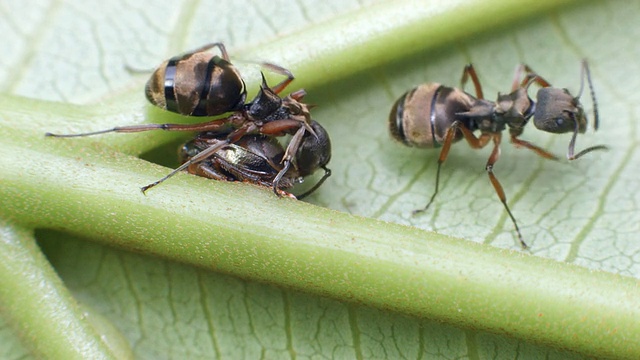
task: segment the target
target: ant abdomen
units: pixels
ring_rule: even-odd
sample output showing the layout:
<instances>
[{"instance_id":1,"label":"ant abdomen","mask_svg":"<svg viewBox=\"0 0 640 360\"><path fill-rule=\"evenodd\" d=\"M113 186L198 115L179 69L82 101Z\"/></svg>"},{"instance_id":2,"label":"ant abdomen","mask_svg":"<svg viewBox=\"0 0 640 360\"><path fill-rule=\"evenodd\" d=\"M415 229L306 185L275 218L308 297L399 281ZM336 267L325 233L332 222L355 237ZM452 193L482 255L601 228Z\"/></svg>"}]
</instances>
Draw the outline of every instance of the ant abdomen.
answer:
<instances>
[{"instance_id":1,"label":"ant abdomen","mask_svg":"<svg viewBox=\"0 0 640 360\"><path fill-rule=\"evenodd\" d=\"M460 89L444 86L438 83L427 83L418 86L401 96L392 107L389 117L389 129L392 137L408 146L423 148L437 148L443 144L445 135L452 122L460 118L456 115L472 109L475 99ZM462 139L462 133L458 132L455 137L454 142Z\"/></svg>"},{"instance_id":2,"label":"ant abdomen","mask_svg":"<svg viewBox=\"0 0 640 360\"><path fill-rule=\"evenodd\" d=\"M236 67L230 63L223 45L219 43L215 43L200 48L188 53L174 57L164 62L155 70L145 86L145 95L152 104L168 111L190 116L214 116L241 109L246 99L245 83ZM221 48L222 57L207 51L213 47Z\"/></svg>"}]
</instances>

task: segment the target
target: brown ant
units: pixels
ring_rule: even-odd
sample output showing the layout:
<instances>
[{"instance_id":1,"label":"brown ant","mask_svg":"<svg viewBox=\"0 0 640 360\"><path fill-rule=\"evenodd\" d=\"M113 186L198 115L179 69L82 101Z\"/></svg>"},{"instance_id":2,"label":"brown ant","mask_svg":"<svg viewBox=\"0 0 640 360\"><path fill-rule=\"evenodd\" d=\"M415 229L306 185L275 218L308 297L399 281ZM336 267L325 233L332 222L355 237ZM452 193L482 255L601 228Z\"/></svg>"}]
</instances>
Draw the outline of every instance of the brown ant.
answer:
<instances>
[{"instance_id":1,"label":"brown ant","mask_svg":"<svg viewBox=\"0 0 640 360\"><path fill-rule=\"evenodd\" d=\"M186 170L193 174L217 180L230 181L244 181L264 186L271 186L275 182L279 184L277 189L283 195L290 195L282 190L292 187L319 168L326 170L324 176L312 187L302 194L296 196L300 200L315 191L332 173L326 166L330 159L331 153L330 141L327 133L317 122L312 121L311 125L316 135L305 133L293 159L297 162L297 166L288 170L280 175L283 167L281 163L285 153L284 149L278 140L274 137L257 134L253 135L246 135L234 143L225 145L213 155L202 161L190 165ZM203 132L182 146L180 150L180 159L183 163L205 150L221 141L225 140L226 134L219 134ZM282 178L276 182L278 175Z\"/></svg>"},{"instance_id":2,"label":"brown ant","mask_svg":"<svg viewBox=\"0 0 640 360\"><path fill-rule=\"evenodd\" d=\"M145 94L149 102L167 111L190 116L216 116L229 112L242 110L246 100L247 95L245 83L236 67L231 63L225 46L221 43L211 43L163 62L152 74L145 86ZM262 66L287 78L270 89L277 94L294 80L293 74L286 69L274 64L262 62ZM221 57L210 52L211 48L219 48Z\"/></svg>"},{"instance_id":3,"label":"brown ant","mask_svg":"<svg viewBox=\"0 0 640 360\"><path fill-rule=\"evenodd\" d=\"M145 87L146 96L151 103L169 111L192 116L213 116L231 112L227 117L195 124L147 124L115 127L110 129L92 132L62 135L49 133L44 135L55 137L75 137L95 135L113 132L127 133L154 130L207 132L213 134L226 134L225 138L200 151L160 180L140 188L143 193L179 172L212 156L225 146L236 142L250 134L259 134L267 136L277 136L292 135L282 159L282 167L272 182L273 191L278 195L279 183L286 175L293 163L294 168L305 162L297 159L299 149L313 143L305 136L308 132L315 137L317 141L326 140L325 148L321 150L330 157L330 145L327 134L326 139L319 139L315 129L322 127L310 119L309 106L301 102L306 93L302 88L281 99L279 94L294 78L290 71L276 65L267 63L261 65L288 77L273 87L268 86L263 74L260 90L252 101L246 102L246 91L244 81L237 70L230 62L223 43L212 43L166 61L153 74ZM222 57L206 52L215 46L220 50ZM325 162L314 168L321 167L325 169L325 179L330 173Z\"/></svg>"},{"instance_id":4,"label":"brown ant","mask_svg":"<svg viewBox=\"0 0 640 360\"><path fill-rule=\"evenodd\" d=\"M519 138L529 120L533 115L535 126L541 130L553 133L573 132L567 155L568 160L574 160L594 150L608 149L605 145L592 146L574 155L577 134L586 132L587 120L579 100L584 87L584 79L587 79L594 107L594 127L596 131L599 125L596 101L588 65L585 59L582 63L581 87L575 98L565 89L553 88L546 80L535 73L526 65L520 65L517 69L512 83L511 94L499 94L496 102L485 100L476 72L470 63L464 68L461 83L462 89L470 76L475 88L476 98L460 89L444 86L438 83L428 83L420 85L401 96L392 107L389 118L389 127L392 137L408 146L431 148L442 146L438 160L435 190L426 206L413 212L414 214L426 211L433 202L438 191L441 165L447 159L451 144L464 138L473 149L483 148L492 140L493 148L485 167L490 180L499 198L513 223L522 248L527 248L516 221L507 204L505 192L492 169L499 158L502 133L508 127L511 141L515 146L528 148L543 158L558 160L556 156L533 144ZM537 94L537 105L528 95L528 88L533 82L541 86ZM479 137L472 133L477 130L481 131Z\"/></svg>"}]
</instances>

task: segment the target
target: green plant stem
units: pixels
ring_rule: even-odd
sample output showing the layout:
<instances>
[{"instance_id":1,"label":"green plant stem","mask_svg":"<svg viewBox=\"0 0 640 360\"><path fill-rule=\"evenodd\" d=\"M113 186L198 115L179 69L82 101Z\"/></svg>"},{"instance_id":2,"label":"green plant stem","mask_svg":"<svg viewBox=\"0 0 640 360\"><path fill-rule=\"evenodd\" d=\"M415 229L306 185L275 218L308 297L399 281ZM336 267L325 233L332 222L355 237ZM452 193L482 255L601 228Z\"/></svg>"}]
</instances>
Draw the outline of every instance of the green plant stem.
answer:
<instances>
[{"instance_id":1,"label":"green plant stem","mask_svg":"<svg viewBox=\"0 0 640 360\"><path fill-rule=\"evenodd\" d=\"M115 358L86 319L84 314L41 252L36 243L32 231L8 225L0 220L0 313L9 321L33 355L39 358L62 359L104 359ZM32 341L38 339L37 343Z\"/></svg>"},{"instance_id":2,"label":"green plant stem","mask_svg":"<svg viewBox=\"0 0 640 360\"><path fill-rule=\"evenodd\" d=\"M425 49L459 44L461 40L496 27L514 23L524 18L532 17L575 2L575 0L526 0L522 1L500 0L465 0L425 2L421 0L402 0L380 3L317 25L254 48L240 50L236 55L246 58L254 58L287 65L297 77L295 87L315 87L387 64L395 60L405 58Z\"/></svg>"},{"instance_id":3,"label":"green plant stem","mask_svg":"<svg viewBox=\"0 0 640 360\"><path fill-rule=\"evenodd\" d=\"M0 145L0 217L35 228L51 228L79 235L90 235L92 239L120 248L147 253L217 271L297 289L311 293L446 322L465 328L481 329L596 356L640 357L640 332L639 281L633 279L530 256L523 252L501 250L403 226L349 215L286 198L277 198L268 190L242 184L216 182L182 173L144 196L138 188L166 174L166 169L107 149L92 140L45 139L38 131L13 130L5 123L3 141ZM0 116L19 123L38 115L8 110L6 106ZM22 270L8 271L2 277L21 276Z\"/></svg>"}]
</instances>

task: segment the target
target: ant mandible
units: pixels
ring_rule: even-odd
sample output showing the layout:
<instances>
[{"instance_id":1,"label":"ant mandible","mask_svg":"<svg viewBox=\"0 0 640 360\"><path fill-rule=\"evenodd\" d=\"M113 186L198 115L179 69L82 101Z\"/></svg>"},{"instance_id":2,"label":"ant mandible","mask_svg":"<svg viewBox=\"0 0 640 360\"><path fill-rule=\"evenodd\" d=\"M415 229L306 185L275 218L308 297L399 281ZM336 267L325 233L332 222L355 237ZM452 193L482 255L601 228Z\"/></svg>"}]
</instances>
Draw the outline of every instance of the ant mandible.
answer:
<instances>
[{"instance_id":1,"label":"ant mandible","mask_svg":"<svg viewBox=\"0 0 640 360\"><path fill-rule=\"evenodd\" d=\"M581 85L577 96L572 96L567 89L553 88L550 83L536 73L528 66L523 64L517 67L509 94L499 94L495 102L484 99L482 88L474 68L471 64L465 66L461 81L461 89L471 77L475 90L475 97L460 89L444 86L438 83L428 83L420 85L401 96L392 107L389 118L389 127L392 137L408 146L424 148L433 148L442 146L438 160L435 189L426 206L413 212L414 214L426 211L433 202L438 192L441 166L447 158L452 144L464 138L473 149L481 149L493 141L493 148L485 167L489 179L513 224L522 248L527 248L516 220L506 201L506 196L502 186L495 175L493 169L500 156L500 146L503 131L508 128L511 142L517 147L526 147L545 159L559 160L555 155L529 142L519 138L530 118L534 116L534 125L541 130L553 133L573 132L566 157L570 160L575 160L592 151L608 149L603 145L592 146L575 154L575 145L577 134L586 132L587 120L583 109L579 100L584 87L584 79L587 79L594 107L594 127L596 131L599 124L596 101L588 65L585 59L582 63ZM537 104L528 95L528 87L534 83L542 87L537 92ZM478 137L472 133L477 130L481 133Z\"/></svg>"}]
</instances>

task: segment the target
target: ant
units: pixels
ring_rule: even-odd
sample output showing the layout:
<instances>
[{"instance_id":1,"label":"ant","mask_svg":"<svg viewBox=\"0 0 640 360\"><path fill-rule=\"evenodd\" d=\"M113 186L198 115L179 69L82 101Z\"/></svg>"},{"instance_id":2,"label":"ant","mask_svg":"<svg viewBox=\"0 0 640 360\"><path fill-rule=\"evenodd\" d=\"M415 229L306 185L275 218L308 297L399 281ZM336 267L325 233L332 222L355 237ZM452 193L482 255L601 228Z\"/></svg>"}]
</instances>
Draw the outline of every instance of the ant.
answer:
<instances>
[{"instance_id":1,"label":"ant","mask_svg":"<svg viewBox=\"0 0 640 360\"><path fill-rule=\"evenodd\" d=\"M272 88L268 86L263 74L261 87L253 101L246 102L246 89L244 81L235 67L230 61L225 46L221 43L212 43L165 61L154 72L145 87L146 97L152 104L168 111L191 116L215 116L230 112L227 117L195 124L149 124L115 127L107 130L65 135L46 133L45 136L60 137L76 137L96 135L112 132L130 133L154 130L206 132L216 134L226 134L226 137L201 150L167 175L159 180L141 188L143 193L168 179L179 172L210 157L226 145L233 144L249 134L259 134L267 136L277 136L292 135L282 159L283 166L273 181L272 186L274 193L279 194L280 183L291 166L297 167L299 162L296 158L299 148L307 146L311 143L305 136L308 132L320 141L314 128L323 128L312 120L309 111L311 106L301 102L306 93L302 88L281 99L279 95L295 78L289 70L270 63L262 63L262 66L287 77ZM218 48L222 57L207 52L214 47ZM330 154L330 143L326 135L326 148L324 152ZM325 170L325 179L330 171L323 166L327 163L321 165Z\"/></svg>"},{"instance_id":2,"label":"ant","mask_svg":"<svg viewBox=\"0 0 640 360\"><path fill-rule=\"evenodd\" d=\"M145 95L149 102L165 110L187 116L216 116L229 112L242 110L246 101L247 93L244 81L236 67L230 61L229 56L223 43L208 44L183 54L171 58L160 65L152 74L145 86ZM262 62L262 66L276 73L286 76L286 79L270 89L278 94L295 79L293 74L288 70L272 63ZM221 56L215 55L208 51L217 47Z\"/></svg>"},{"instance_id":3,"label":"ant","mask_svg":"<svg viewBox=\"0 0 640 360\"><path fill-rule=\"evenodd\" d=\"M228 144L219 149L214 155L200 162L192 164L186 169L190 173L215 180L232 181L245 181L264 186L271 186L278 176L283 176L278 182L278 191L282 191L279 195L292 196L282 190L292 188L294 184L303 182L304 178L319 168L325 169L325 175L312 187L302 194L296 195L297 199L302 199L313 192L330 176L331 172L326 166L330 159L331 153L330 141L327 133L317 122L313 121L311 125L315 132L317 137L309 133L305 134L294 158L297 162L297 166L279 175L282 169L281 162L286 152L276 138L259 134L251 135L246 135L233 144ZM184 144L180 150L180 159L183 163L210 147L225 139L226 134L219 134L204 132L198 134L195 138Z\"/></svg>"},{"instance_id":4,"label":"ant","mask_svg":"<svg viewBox=\"0 0 640 360\"><path fill-rule=\"evenodd\" d=\"M515 218L507 204L505 192L492 170L500 155L500 146L503 131L508 128L511 142L517 147L526 147L545 159L558 160L555 155L529 142L519 138L530 118L534 116L534 125L540 130L552 133L574 132L568 147L567 159L575 160L592 151L608 149L603 145L592 146L575 154L575 145L577 134L586 132L587 119L580 101L586 77L594 108L594 130L598 129L599 123L596 101L587 61L583 59L582 64L580 91L574 98L567 89L553 88L550 83L536 73L528 66L523 64L517 67L509 94L499 94L495 102L484 99L482 88L474 68L471 64L465 66L461 81L462 90L470 77L475 88L475 97L460 89L444 86L438 83L428 83L420 85L404 94L393 105L389 117L389 127L392 137L408 146L424 148L433 148L442 146L438 160L435 190L426 206L413 212L415 214L426 211L433 202L438 192L441 166L448 156L451 144L464 138L473 149L481 149L493 141L493 149L486 164L485 169L493 187L513 223L520 243L523 249L527 248ZM542 87L537 92L537 104L528 95L528 87L534 83ZM477 130L481 133L478 137L472 133Z\"/></svg>"}]
</instances>

